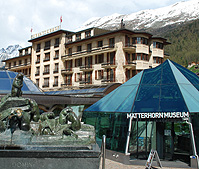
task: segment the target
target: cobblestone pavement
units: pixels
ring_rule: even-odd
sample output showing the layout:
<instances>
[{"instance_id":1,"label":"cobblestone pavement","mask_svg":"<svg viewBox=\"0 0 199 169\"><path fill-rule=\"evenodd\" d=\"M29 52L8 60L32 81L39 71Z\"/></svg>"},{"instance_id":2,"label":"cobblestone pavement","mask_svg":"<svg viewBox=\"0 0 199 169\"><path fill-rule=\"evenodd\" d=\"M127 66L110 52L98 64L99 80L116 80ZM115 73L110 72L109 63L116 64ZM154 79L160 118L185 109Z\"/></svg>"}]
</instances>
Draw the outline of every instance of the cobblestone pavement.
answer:
<instances>
[{"instance_id":1,"label":"cobblestone pavement","mask_svg":"<svg viewBox=\"0 0 199 169\"><path fill-rule=\"evenodd\" d=\"M117 162L107 159L106 158L105 165L105 169L145 169L145 166L142 166L138 165L140 166L136 165L127 165ZM163 167L163 169L184 169L182 168L173 168ZM102 169L102 166L100 166L100 169ZM158 166L157 168L159 168Z\"/></svg>"}]
</instances>

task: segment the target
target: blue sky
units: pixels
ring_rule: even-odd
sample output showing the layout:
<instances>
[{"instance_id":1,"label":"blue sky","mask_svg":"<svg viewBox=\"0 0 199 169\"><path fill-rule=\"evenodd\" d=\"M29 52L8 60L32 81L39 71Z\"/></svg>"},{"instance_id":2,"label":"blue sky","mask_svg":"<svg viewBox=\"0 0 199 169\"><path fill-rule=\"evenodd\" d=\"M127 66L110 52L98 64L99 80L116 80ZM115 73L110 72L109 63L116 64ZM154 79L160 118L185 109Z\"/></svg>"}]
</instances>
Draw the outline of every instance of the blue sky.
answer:
<instances>
[{"instance_id":1,"label":"blue sky","mask_svg":"<svg viewBox=\"0 0 199 169\"><path fill-rule=\"evenodd\" d=\"M64 0L0 0L0 49L5 48L10 45L20 44L23 48L32 44L27 42L30 38L31 34L30 30L33 29L33 34L38 33L42 31L59 25L61 15L63 20L62 25L62 29L74 31L89 19L93 17L101 17L109 15L116 13L123 14L128 14L136 12L147 9L154 9L174 4L180 0L149 0L101 0Z\"/></svg>"}]
</instances>

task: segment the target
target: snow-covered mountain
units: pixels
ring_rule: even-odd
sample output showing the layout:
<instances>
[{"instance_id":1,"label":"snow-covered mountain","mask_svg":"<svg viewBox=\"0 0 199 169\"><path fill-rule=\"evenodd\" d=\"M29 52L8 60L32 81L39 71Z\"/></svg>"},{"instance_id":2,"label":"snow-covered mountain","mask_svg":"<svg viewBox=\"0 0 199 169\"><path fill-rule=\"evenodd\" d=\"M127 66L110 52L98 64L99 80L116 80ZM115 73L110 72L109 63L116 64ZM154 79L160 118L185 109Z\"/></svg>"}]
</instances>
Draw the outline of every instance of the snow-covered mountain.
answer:
<instances>
[{"instance_id":1,"label":"snow-covered mountain","mask_svg":"<svg viewBox=\"0 0 199 169\"><path fill-rule=\"evenodd\" d=\"M88 29L86 28L96 27L108 29L116 29L120 27L121 20L123 19L126 28L136 30L141 30L151 28L155 29L157 28L161 28L166 26L175 24L184 23L188 21L194 20L199 18L199 0L191 0L189 1L183 2L179 2L169 6L161 8L151 10L151 9L139 11L139 12L123 15L125 14L113 14L113 15L96 18L92 18L85 22L82 27L81 27L77 30Z\"/></svg>"},{"instance_id":2,"label":"snow-covered mountain","mask_svg":"<svg viewBox=\"0 0 199 169\"><path fill-rule=\"evenodd\" d=\"M1 61L4 60L18 56L19 54L18 50L22 48L20 45L11 45L9 46L5 49L4 48L0 49L0 68L4 67L5 65L5 63Z\"/></svg>"}]
</instances>

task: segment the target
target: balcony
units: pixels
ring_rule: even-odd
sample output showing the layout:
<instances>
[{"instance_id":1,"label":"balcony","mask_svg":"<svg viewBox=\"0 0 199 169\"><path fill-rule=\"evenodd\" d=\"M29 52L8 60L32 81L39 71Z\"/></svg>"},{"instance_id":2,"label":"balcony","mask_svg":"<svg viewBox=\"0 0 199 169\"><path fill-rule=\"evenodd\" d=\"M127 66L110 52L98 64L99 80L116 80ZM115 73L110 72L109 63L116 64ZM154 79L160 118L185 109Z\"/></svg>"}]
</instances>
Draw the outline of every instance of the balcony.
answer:
<instances>
[{"instance_id":1,"label":"balcony","mask_svg":"<svg viewBox=\"0 0 199 169\"><path fill-rule=\"evenodd\" d=\"M46 46L45 45L44 50L49 50L50 48L50 46Z\"/></svg>"},{"instance_id":2,"label":"balcony","mask_svg":"<svg viewBox=\"0 0 199 169\"><path fill-rule=\"evenodd\" d=\"M72 86L72 82L67 82L63 84L60 85L63 86Z\"/></svg>"},{"instance_id":3,"label":"balcony","mask_svg":"<svg viewBox=\"0 0 199 169\"><path fill-rule=\"evenodd\" d=\"M59 47L59 43L55 43L57 44L54 44L54 48Z\"/></svg>"},{"instance_id":4,"label":"balcony","mask_svg":"<svg viewBox=\"0 0 199 169\"><path fill-rule=\"evenodd\" d=\"M35 50L37 51L35 52L40 52L40 48L39 48Z\"/></svg>"},{"instance_id":5,"label":"balcony","mask_svg":"<svg viewBox=\"0 0 199 169\"><path fill-rule=\"evenodd\" d=\"M43 72L43 75L46 75L50 73L49 71L45 71L47 72Z\"/></svg>"},{"instance_id":6,"label":"balcony","mask_svg":"<svg viewBox=\"0 0 199 169\"><path fill-rule=\"evenodd\" d=\"M40 63L40 60L36 60L38 61L35 61L35 65L36 64Z\"/></svg>"},{"instance_id":7,"label":"balcony","mask_svg":"<svg viewBox=\"0 0 199 169\"><path fill-rule=\"evenodd\" d=\"M45 62L50 61L50 58L44 58L43 62L44 61Z\"/></svg>"},{"instance_id":8,"label":"balcony","mask_svg":"<svg viewBox=\"0 0 199 169\"><path fill-rule=\"evenodd\" d=\"M136 62L134 61L128 61L122 66L127 69L131 69L134 68L135 70L136 66Z\"/></svg>"},{"instance_id":9,"label":"balcony","mask_svg":"<svg viewBox=\"0 0 199 169\"><path fill-rule=\"evenodd\" d=\"M40 72L36 72L35 75L35 76L39 76L40 74Z\"/></svg>"},{"instance_id":10,"label":"balcony","mask_svg":"<svg viewBox=\"0 0 199 169\"><path fill-rule=\"evenodd\" d=\"M117 67L117 65L113 62L104 62L106 63L102 63L101 66L103 68L108 69L108 68L112 69Z\"/></svg>"},{"instance_id":11,"label":"balcony","mask_svg":"<svg viewBox=\"0 0 199 169\"><path fill-rule=\"evenodd\" d=\"M72 74L73 73L72 68L69 68L61 70L61 73L64 74Z\"/></svg>"},{"instance_id":12,"label":"balcony","mask_svg":"<svg viewBox=\"0 0 199 169\"><path fill-rule=\"evenodd\" d=\"M53 87L58 87L58 83L54 83L56 84L53 84Z\"/></svg>"},{"instance_id":13,"label":"balcony","mask_svg":"<svg viewBox=\"0 0 199 169\"><path fill-rule=\"evenodd\" d=\"M41 86L44 88L49 87L49 84L45 84Z\"/></svg>"},{"instance_id":14,"label":"balcony","mask_svg":"<svg viewBox=\"0 0 199 169\"><path fill-rule=\"evenodd\" d=\"M131 44L127 43L126 43L123 48L124 51L127 52L135 52L136 50L136 45Z\"/></svg>"},{"instance_id":15,"label":"balcony","mask_svg":"<svg viewBox=\"0 0 199 169\"><path fill-rule=\"evenodd\" d=\"M87 79L85 81L81 81L78 83L82 86L83 84L84 86L87 85L92 85L92 81Z\"/></svg>"},{"instance_id":16,"label":"balcony","mask_svg":"<svg viewBox=\"0 0 199 169\"><path fill-rule=\"evenodd\" d=\"M83 65L85 66L80 66L80 71L93 71L93 66L91 65Z\"/></svg>"},{"instance_id":17,"label":"balcony","mask_svg":"<svg viewBox=\"0 0 199 169\"><path fill-rule=\"evenodd\" d=\"M60 71L58 70L53 70L53 73L58 73Z\"/></svg>"},{"instance_id":18,"label":"balcony","mask_svg":"<svg viewBox=\"0 0 199 169\"><path fill-rule=\"evenodd\" d=\"M90 50L84 50L76 52L70 53L66 55L62 56L62 59L70 59L72 57L81 57L86 56L84 57L90 56L95 54L96 55L101 54L105 52L113 52L117 50L115 46L116 45L104 45L106 46L93 48Z\"/></svg>"},{"instance_id":19,"label":"balcony","mask_svg":"<svg viewBox=\"0 0 199 169\"><path fill-rule=\"evenodd\" d=\"M108 78L106 77L104 77L101 82L104 83L114 83L115 81L115 79L113 77L111 78L106 79Z\"/></svg>"}]
</instances>

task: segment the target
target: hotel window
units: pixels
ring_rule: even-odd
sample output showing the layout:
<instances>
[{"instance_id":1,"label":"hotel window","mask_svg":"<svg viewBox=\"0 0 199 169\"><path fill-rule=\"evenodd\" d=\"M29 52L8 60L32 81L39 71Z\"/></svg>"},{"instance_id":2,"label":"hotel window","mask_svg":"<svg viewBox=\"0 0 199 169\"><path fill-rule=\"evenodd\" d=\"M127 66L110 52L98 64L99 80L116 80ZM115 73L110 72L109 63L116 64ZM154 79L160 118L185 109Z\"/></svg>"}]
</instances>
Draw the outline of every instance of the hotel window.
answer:
<instances>
[{"instance_id":1,"label":"hotel window","mask_svg":"<svg viewBox=\"0 0 199 169\"><path fill-rule=\"evenodd\" d=\"M83 51L82 50L82 46L77 46L77 52Z\"/></svg>"},{"instance_id":2,"label":"hotel window","mask_svg":"<svg viewBox=\"0 0 199 169\"><path fill-rule=\"evenodd\" d=\"M55 50L55 55L54 59L58 59L59 57L59 50L57 50L56 52Z\"/></svg>"},{"instance_id":3,"label":"hotel window","mask_svg":"<svg viewBox=\"0 0 199 169\"><path fill-rule=\"evenodd\" d=\"M163 43L157 42L154 41L153 44L153 48L156 48L163 49Z\"/></svg>"},{"instance_id":4,"label":"hotel window","mask_svg":"<svg viewBox=\"0 0 199 169\"><path fill-rule=\"evenodd\" d=\"M19 65L22 65L22 60L19 60Z\"/></svg>"},{"instance_id":5,"label":"hotel window","mask_svg":"<svg viewBox=\"0 0 199 169\"><path fill-rule=\"evenodd\" d=\"M85 72L85 83L90 84L92 84L92 72Z\"/></svg>"},{"instance_id":6,"label":"hotel window","mask_svg":"<svg viewBox=\"0 0 199 169\"><path fill-rule=\"evenodd\" d=\"M46 41L48 42L45 42L45 45L44 50L50 49L50 41Z\"/></svg>"},{"instance_id":7,"label":"hotel window","mask_svg":"<svg viewBox=\"0 0 199 169\"><path fill-rule=\"evenodd\" d=\"M25 55L28 55L28 49L25 49Z\"/></svg>"},{"instance_id":8,"label":"hotel window","mask_svg":"<svg viewBox=\"0 0 199 169\"><path fill-rule=\"evenodd\" d=\"M40 52L41 46L41 44L37 44L36 52Z\"/></svg>"},{"instance_id":9,"label":"hotel window","mask_svg":"<svg viewBox=\"0 0 199 169\"><path fill-rule=\"evenodd\" d=\"M65 84L68 85L72 85L72 74L68 75L66 75L65 78Z\"/></svg>"},{"instance_id":10,"label":"hotel window","mask_svg":"<svg viewBox=\"0 0 199 169\"><path fill-rule=\"evenodd\" d=\"M68 55L71 56L72 54L72 48L69 48L68 51Z\"/></svg>"},{"instance_id":11,"label":"hotel window","mask_svg":"<svg viewBox=\"0 0 199 169\"><path fill-rule=\"evenodd\" d=\"M72 42L72 36L69 36L68 38L68 42Z\"/></svg>"},{"instance_id":12,"label":"hotel window","mask_svg":"<svg viewBox=\"0 0 199 169\"><path fill-rule=\"evenodd\" d=\"M83 66L82 65L82 58L78 58L80 59L75 59L75 67Z\"/></svg>"},{"instance_id":13,"label":"hotel window","mask_svg":"<svg viewBox=\"0 0 199 169\"><path fill-rule=\"evenodd\" d=\"M58 86L58 76L54 76L54 82L53 87Z\"/></svg>"},{"instance_id":14,"label":"hotel window","mask_svg":"<svg viewBox=\"0 0 199 169\"><path fill-rule=\"evenodd\" d=\"M49 87L49 78L44 78L44 83L43 87Z\"/></svg>"},{"instance_id":15,"label":"hotel window","mask_svg":"<svg viewBox=\"0 0 199 169\"><path fill-rule=\"evenodd\" d=\"M103 41L101 40L102 41L98 41L98 47L102 47L103 45Z\"/></svg>"},{"instance_id":16,"label":"hotel window","mask_svg":"<svg viewBox=\"0 0 199 169\"><path fill-rule=\"evenodd\" d=\"M9 63L9 69L11 69L11 63Z\"/></svg>"},{"instance_id":17,"label":"hotel window","mask_svg":"<svg viewBox=\"0 0 199 169\"><path fill-rule=\"evenodd\" d=\"M77 34L76 36L76 40L81 40L81 34Z\"/></svg>"},{"instance_id":18,"label":"hotel window","mask_svg":"<svg viewBox=\"0 0 199 169\"><path fill-rule=\"evenodd\" d=\"M91 31L90 30L85 32L85 37L90 37L91 35Z\"/></svg>"},{"instance_id":19,"label":"hotel window","mask_svg":"<svg viewBox=\"0 0 199 169\"><path fill-rule=\"evenodd\" d=\"M14 61L14 68L16 65L16 61Z\"/></svg>"},{"instance_id":20,"label":"hotel window","mask_svg":"<svg viewBox=\"0 0 199 169\"><path fill-rule=\"evenodd\" d=\"M58 73L59 69L59 63L55 63L54 69L53 73Z\"/></svg>"},{"instance_id":21,"label":"hotel window","mask_svg":"<svg viewBox=\"0 0 199 169\"><path fill-rule=\"evenodd\" d=\"M96 70L95 73L95 80L99 80L103 79L103 70Z\"/></svg>"},{"instance_id":22,"label":"hotel window","mask_svg":"<svg viewBox=\"0 0 199 169\"><path fill-rule=\"evenodd\" d=\"M115 38L110 38L109 41L109 47L112 48L114 47L115 43Z\"/></svg>"},{"instance_id":23,"label":"hotel window","mask_svg":"<svg viewBox=\"0 0 199 169\"><path fill-rule=\"evenodd\" d=\"M75 81L77 82L82 81L82 73L76 73L75 76Z\"/></svg>"},{"instance_id":24,"label":"hotel window","mask_svg":"<svg viewBox=\"0 0 199 169\"><path fill-rule=\"evenodd\" d=\"M153 57L153 63L155 63L159 64L163 63L163 58L157 57Z\"/></svg>"},{"instance_id":25,"label":"hotel window","mask_svg":"<svg viewBox=\"0 0 199 169\"><path fill-rule=\"evenodd\" d=\"M40 67L36 67L36 75L35 73L36 76L40 74Z\"/></svg>"},{"instance_id":26,"label":"hotel window","mask_svg":"<svg viewBox=\"0 0 199 169\"><path fill-rule=\"evenodd\" d=\"M109 52L111 53L107 53L107 63L114 65L115 63L115 52Z\"/></svg>"},{"instance_id":27,"label":"hotel window","mask_svg":"<svg viewBox=\"0 0 199 169\"><path fill-rule=\"evenodd\" d=\"M46 53L45 52L45 56L44 61L49 61L50 59L50 52Z\"/></svg>"},{"instance_id":28,"label":"hotel window","mask_svg":"<svg viewBox=\"0 0 199 169\"><path fill-rule=\"evenodd\" d=\"M36 85L39 86L39 79L36 79Z\"/></svg>"},{"instance_id":29,"label":"hotel window","mask_svg":"<svg viewBox=\"0 0 199 169\"><path fill-rule=\"evenodd\" d=\"M25 59L24 64L25 65L27 65L27 59Z\"/></svg>"},{"instance_id":30,"label":"hotel window","mask_svg":"<svg viewBox=\"0 0 199 169\"><path fill-rule=\"evenodd\" d=\"M115 68L113 69L107 69L107 81L114 82L115 82Z\"/></svg>"},{"instance_id":31,"label":"hotel window","mask_svg":"<svg viewBox=\"0 0 199 169\"><path fill-rule=\"evenodd\" d=\"M92 44L90 43L88 44L87 45L87 52L91 52L92 48Z\"/></svg>"},{"instance_id":32,"label":"hotel window","mask_svg":"<svg viewBox=\"0 0 199 169\"><path fill-rule=\"evenodd\" d=\"M99 64L104 62L104 54L99 54L101 55L95 55L95 64Z\"/></svg>"},{"instance_id":33,"label":"hotel window","mask_svg":"<svg viewBox=\"0 0 199 169\"><path fill-rule=\"evenodd\" d=\"M142 60L141 55L142 54L137 54L137 60Z\"/></svg>"},{"instance_id":34,"label":"hotel window","mask_svg":"<svg viewBox=\"0 0 199 169\"><path fill-rule=\"evenodd\" d=\"M59 47L59 43L60 39L58 38L56 38L55 41L54 47Z\"/></svg>"},{"instance_id":35,"label":"hotel window","mask_svg":"<svg viewBox=\"0 0 199 169\"><path fill-rule=\"evenodd\" d=\"M49 74L50 72L50 65L46 65L44 66L44 70L43 74Z\"/></svg>"},{"instance_id":36,"label":"hotel window","mask_svg":"<svg viewBox=\"0 0 199 169\"><path fill-rule=\"evenodd\" d=\"M40 63L40 55L37 55L36 58L36 63Z\"/></svg>"}]
</instances>

